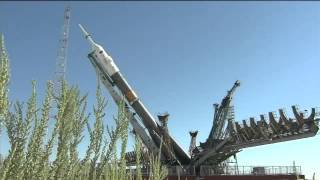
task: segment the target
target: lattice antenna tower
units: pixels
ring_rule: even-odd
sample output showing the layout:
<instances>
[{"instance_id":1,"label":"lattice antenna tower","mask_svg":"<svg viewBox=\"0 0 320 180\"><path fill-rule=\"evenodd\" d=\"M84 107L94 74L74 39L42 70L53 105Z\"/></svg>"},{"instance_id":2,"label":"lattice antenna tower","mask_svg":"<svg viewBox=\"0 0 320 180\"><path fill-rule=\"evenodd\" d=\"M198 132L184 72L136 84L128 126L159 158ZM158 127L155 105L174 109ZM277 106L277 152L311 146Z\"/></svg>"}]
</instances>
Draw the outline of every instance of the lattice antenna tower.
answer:
<instances>
[{"instance_id":1,"label":"lattice antenna tower","mask_svg":"<svg viewBox=\"0 0 320 180\"><path fill-rule=\"evenodd\" d=\"M69 35L70 15L70 8L68 5L65 9L64 14L64 22L61 36L59 40L59 46L58 55L56 61L56 65L54 82L53 92L54 90L54 94L57 98L60 94L60 93L62 86L63 80L65 79L67 60L68 41Z\"/></svg>"}]
</instances>

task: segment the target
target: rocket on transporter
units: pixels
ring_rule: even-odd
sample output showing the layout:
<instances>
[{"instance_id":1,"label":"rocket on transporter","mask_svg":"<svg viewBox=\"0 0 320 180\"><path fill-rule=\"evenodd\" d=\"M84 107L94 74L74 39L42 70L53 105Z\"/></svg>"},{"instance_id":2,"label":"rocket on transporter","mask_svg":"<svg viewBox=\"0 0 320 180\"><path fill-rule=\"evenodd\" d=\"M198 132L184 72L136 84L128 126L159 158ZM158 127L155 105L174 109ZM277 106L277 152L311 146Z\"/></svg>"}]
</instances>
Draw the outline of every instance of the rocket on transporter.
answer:
<instances>
[{"instance_id":1,"label":"rocket on transporter","mask_svg":"<svg viewBox=\"0 0 320 180\"><path fill-rule=\"evenodd\" d=\"M177 143L168 133L167 131L163 131L163 128L156 122L154 118L139 99L137 95L125 79L117 66L114 62L111 56L107 54L103 47L95 42L92 38L90 34L79 24L79 28L80 27L85 37L91 45L92 52L87 55L96 70L99 76L102 77L102 80L107 89L117 104L120 100L121 95L123 95L126 101L126 106L131 107L133 112L132 115L137 114L139 119L141 119L142 123L146 127L149 136L144 129L137 121L136 117L133 117L134 122L130 121L135 131L142 139L148 150L154 153L160 150L161 142L162 142L161 154L163 159L172 163L184 164L188 164L190 161L190 157ZM170 143L166 144L166 142L161 140L164 137L169 137Z\"/></svg>"}]
</instances>

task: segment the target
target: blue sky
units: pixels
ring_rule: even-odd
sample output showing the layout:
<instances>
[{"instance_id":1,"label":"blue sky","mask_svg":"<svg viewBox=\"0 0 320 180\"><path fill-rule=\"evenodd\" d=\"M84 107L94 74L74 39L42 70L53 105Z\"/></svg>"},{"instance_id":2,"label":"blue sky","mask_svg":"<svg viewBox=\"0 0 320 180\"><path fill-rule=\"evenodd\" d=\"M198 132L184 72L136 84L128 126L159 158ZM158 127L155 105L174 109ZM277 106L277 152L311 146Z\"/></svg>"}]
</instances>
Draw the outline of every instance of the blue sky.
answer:
<instances>
[{"instance_id":1,"label":"blue sky","mask_svg":"<svg viewBox=\"0 0 320 180\"><path fill-rule=\"evenodd\" d=\"M237 79L242 82L234 98L236 118L239 121L285 107L290 115L290 106L298 103L303 110L319 106L320 24L320 3L314 2L161 2L0 2L0 32L4 33L7 47L11 61L11 70L10 99L15 100L25 100L31 92L31 79L38 81L38 92L43 95L46 81L53 78L57 53L63 20L64 5L71 5L71 21L67 70L67 78L70 84L78 85L84 93L89 92L90 108L95 100L95 91L97 82L94 70L86 57L89 51L89 47L76 24L81 23L92 33L94 39L108 51L128 81L153 115L167 110L170 114L169 129L177 141L187 150L190 140L187 131L199 129L198 141L205 141L211 127L213 112L213 103L219 102ZM291 165L295 159L297 165L301 165L304 173L311 177L312 173L320 174L318 152L320 136L312 138L253 148L244 149L238 156L239 165ZM104 93L109 101L109 115L114 114L114 104L108 94ZM1 141L1 152L5 149L6 143ZM82 145L79 150L83 152L86 145Z\"/></svg>"}]
</instances>

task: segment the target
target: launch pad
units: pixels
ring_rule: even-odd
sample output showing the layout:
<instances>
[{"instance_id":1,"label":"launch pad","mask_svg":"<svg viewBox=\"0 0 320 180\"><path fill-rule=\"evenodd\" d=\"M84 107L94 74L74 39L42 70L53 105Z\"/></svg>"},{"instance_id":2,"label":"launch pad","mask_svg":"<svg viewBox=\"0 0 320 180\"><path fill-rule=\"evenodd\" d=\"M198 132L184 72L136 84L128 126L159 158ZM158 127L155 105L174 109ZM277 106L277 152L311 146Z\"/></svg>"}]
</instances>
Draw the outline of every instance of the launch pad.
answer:
<instances>
[{"instance_id":1,"label":"launch pad","mask_svg":"<svg viewBox=\"0 0 320 180\"><path fill-rule=\"evenodd\" d=\"M232 98L236 90L240 85L240 81L236 81L225 97L222 100L220 104L215 104L214 114L212 127L207 139L198 146L196 142L197 131L190 132L191 141L188 153L183 150L183 149L170 134L167 126L169 114L159 115L157 122L151 114L126 80L113 60L107 53L102 46L98 44L90 36L80 24L80 27L92 48L91 52L87 55L101 81L112 97L116 104L120 103L124 96L126 109L126 114L129 119L134 131L136 135L140 137L143 143L144 151L142 159L147 159L150 154L160 154L162 163L168 166L169 172L169 177L174 178L170 176L170 169L172 175L176 172L183 176L193 177L208 179L214 179L215 176L219 176L219 179L255 179L258 177L260 179L293 179L302 176L295 171L292 172L288 170L284 173L267 174L266 167L257 167L253 168L247 173L239 173L239 167L235 167L238 173L230 174L230 159L235 156L241 150L245 148L288 141L315 136L319 129L319 114L314 107L310 112L302 111L295 105L291 107L294 117L287 117L284 109L279 109L279 118L275 112L269 112L268 115L260 115L259 121L252 117L247 121L243 120L241 123L235 120ZM128 152L126 156L128 166L135 164L135 152ZM146 169L146 173L148 169L148 164L142 164Z\"/></svg>"}]
</instances>

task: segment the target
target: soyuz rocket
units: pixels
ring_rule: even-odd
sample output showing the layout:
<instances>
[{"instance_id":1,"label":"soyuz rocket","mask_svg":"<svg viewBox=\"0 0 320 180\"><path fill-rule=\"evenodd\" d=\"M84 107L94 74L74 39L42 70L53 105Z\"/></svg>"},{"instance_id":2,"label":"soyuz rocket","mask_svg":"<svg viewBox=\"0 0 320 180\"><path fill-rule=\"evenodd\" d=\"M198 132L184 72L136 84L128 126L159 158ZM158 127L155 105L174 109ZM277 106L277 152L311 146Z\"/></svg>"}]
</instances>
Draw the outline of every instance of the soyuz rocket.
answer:
<instances>
[{"instance_id":1,"label":"soyuz rocket","mask_svg":"<svg viewBox=\"0 0 320 180\"><path fill-rule=\"evenodd\" d=\"M92 62L96 69L98 68L100 72L104 74L103 78L104 77L112 87L116 87L123 95L132 108L142 121L144 125L148 131L152 139L159 148L161 142L161 138L164 132L160 131L159 126L156 122L153 117L139 99L137 95L125 79L117 66L114 62L111 56L109 56L102 46L98 44L94 41L89 33L79 24L79 26L83 33L85 37L88 41L92 48L92 52L88 54L89 59ZM172 144L173 152L166 148L161 149L163 153L167 158L172 159L172 157L182 164L188 164L190 161L190 157L176 142L169 134L169 136ZM107 89L110 91L110 88Z\"/></svg>"}]
</instances>

